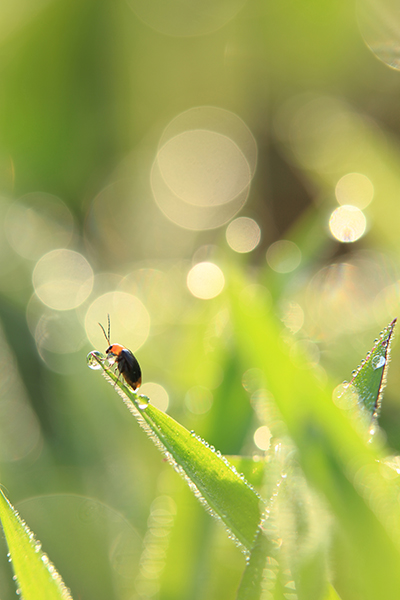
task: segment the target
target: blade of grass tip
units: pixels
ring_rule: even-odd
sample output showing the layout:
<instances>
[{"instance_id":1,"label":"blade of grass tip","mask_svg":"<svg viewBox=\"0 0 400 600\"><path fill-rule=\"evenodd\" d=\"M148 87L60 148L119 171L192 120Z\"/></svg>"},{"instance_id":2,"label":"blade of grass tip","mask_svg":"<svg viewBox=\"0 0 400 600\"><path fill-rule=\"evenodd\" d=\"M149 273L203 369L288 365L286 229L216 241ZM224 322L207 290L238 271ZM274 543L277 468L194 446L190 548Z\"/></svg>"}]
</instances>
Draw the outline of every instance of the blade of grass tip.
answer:
<instances>
[{"instance_id":1,"label":"blade of grass tip","mask_svg":"<svg viewBox=\"0 0 400 600\"><path fill-rule=\"evenodd\" d=\"M358 402L362 409L366 410L373 420L378 419L383 393L386 383L387 373L390 356L390 346L393 336L394 329L397 319L394 319L380 334L379 338L375 340L374 345L371 351L367 353L366 357L352 374L352 379L348 385L352 386L356 389L358 396ZM347 382L342 385L346 386Z\"/></svg>"},{"instance_id":2,"label":"blade of grass tip","mask_svg":"<svg viewBox=\"0 0 400 600\"><path fill-rule=\"evenodd\" d=\"M195 495L215 518L223 522L232 537L244 552L251 551L261 517L260 498L253 488L221 454L197 436L178 423L171 417L150 404L149 399L136 393L124 385L105 364L101 354L93 352L88 355L88 362L91 367L99 365L106 379L113 385L141 426L175 469L184 478Z\"/></svg>"},{"instance_id":3,"label":"blade of grass tip","mask_svg":"<svg viewBox=\"0 0 400 600\"><path fill-rule=\"evenodd\" d=\"M0 518L9 551L9 559L12 564L18 588L17 592L26 600L72 600L70 593L63 582L61 577L45 553L41 552L41 545L0 489Z\"/></svg>"}]
</instances>

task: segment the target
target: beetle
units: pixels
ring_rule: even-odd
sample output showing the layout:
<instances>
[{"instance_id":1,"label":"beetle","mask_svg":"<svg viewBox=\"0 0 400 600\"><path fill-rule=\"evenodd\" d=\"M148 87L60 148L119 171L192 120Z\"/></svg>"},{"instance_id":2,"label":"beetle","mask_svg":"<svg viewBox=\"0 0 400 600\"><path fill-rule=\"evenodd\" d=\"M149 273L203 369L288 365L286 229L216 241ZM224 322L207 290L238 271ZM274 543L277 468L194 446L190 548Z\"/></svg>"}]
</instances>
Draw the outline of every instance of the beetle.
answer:
<instances>
[{"instance_id":1,"label":"beetle","mask_svg":"<svg viewBox=\"0 0 400 600\"><path fill-rule=\"evenodd\" d=\"M117 363L119 373L118 380L121 374L127 383L129 385L135 390L142 384L142 374L140 366L134 354L127 348L119 344L112 344L110 340L110 317L108 314L108 335L100 322L99 324L109 345L105 352L107 359Z\"/></svg>"}]
</instances>

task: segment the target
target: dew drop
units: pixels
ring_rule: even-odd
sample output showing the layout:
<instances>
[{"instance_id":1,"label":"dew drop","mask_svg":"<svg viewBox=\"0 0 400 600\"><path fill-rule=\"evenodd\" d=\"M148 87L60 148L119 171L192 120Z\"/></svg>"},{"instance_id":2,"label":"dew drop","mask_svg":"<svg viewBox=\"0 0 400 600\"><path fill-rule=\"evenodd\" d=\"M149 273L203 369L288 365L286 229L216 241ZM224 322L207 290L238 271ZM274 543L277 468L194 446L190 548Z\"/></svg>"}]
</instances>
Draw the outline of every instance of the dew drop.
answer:
<instances>
[{"instance_id":1,"label":"dew drop","mask_svg":"<svg viewBox=\"0 0 400 600\"><path fill-rule=\"evenodd\" d=\"M144 410L148 407L149 403L150 402L148 397L144 395L139 395L138 398L138 407L140 410Z\"/></svg>"},{"instance_id":2,"label":"dew drop","mask_svg":"<svg viewBox=\"0 0 400 600\"><path fill-rule=\"evenodd\" d=\"M372 366L374 370L382 367L386 364L386 360L384 356L374 356L372 360Z\"/></svg>"},{"instance_id":3,"label":"dew drop","mask_svg":"<svg viewBox=\"0 0 400 600\"><path fill-rule=\"evenodd\" d=\"M94 370L97 370L101 369L101 365L98 362L104 360L104 356L99 352L97 351L93 351L88 354L86 358L88 367Z\"/></svg>"}]
</instances>

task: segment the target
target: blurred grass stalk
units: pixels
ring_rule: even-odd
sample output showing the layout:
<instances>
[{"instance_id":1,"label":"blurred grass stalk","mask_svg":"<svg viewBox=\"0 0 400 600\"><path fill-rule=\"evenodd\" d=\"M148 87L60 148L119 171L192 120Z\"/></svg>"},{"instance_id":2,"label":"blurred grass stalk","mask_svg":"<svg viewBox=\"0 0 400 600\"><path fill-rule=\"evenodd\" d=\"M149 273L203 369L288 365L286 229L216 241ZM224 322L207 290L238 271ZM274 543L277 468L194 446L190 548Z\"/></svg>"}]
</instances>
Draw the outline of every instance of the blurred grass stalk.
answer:
<instances>
[{"instance_id":1,"label":"blurred grass stalk","mask_svg":"<svg viewBox=\"0 0 400 600\"><path fill-rule=\"evenodd\" d=\"M258 367L264 372L268 390L272 393L288 432L297 449L296 457L310 487L322 497L335 517L333 530L331 554L333 580L337 582L339 594L342 588L358 597L372 600L383 596L395 598L400 582L399 560L400 556L399 547L400 517L398 507L398 484L392 479L386 478L379 462L385 451L378 442L367 444L358 433L345 413L334 405L329 387L320 383L311 371L294 365L280 338L279 331L271 314L266 314L256 296L244 312L238 298L244 284L243 275L232 271L230 297L237 347L243 362L243 368ZM291 561L296 565L296 556L291 556ZM325 523L321 522L322 530L326 529Z\"/></svg>"}]
</instances>

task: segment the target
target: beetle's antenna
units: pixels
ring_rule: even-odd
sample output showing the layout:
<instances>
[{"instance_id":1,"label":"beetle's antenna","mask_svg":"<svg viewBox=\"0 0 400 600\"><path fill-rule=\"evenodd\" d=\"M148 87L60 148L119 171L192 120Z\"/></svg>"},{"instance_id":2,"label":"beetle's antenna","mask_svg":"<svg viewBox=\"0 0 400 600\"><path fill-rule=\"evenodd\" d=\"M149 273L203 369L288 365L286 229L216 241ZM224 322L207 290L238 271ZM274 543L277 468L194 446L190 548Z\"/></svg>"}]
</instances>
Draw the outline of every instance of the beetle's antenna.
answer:
<instances>
[{"instance_id":1,"label":"beetle's antenna","mask_svg":"<svg viewBox=\"0 0 400 600\"><path fill-rule=\"evenodd\" d=\"M109 345L110 345L110 318L108 314L108 337L105 330L102 324L100 323L98 323L101 328L106 339Z\"/></svg>"}]
</instances>

